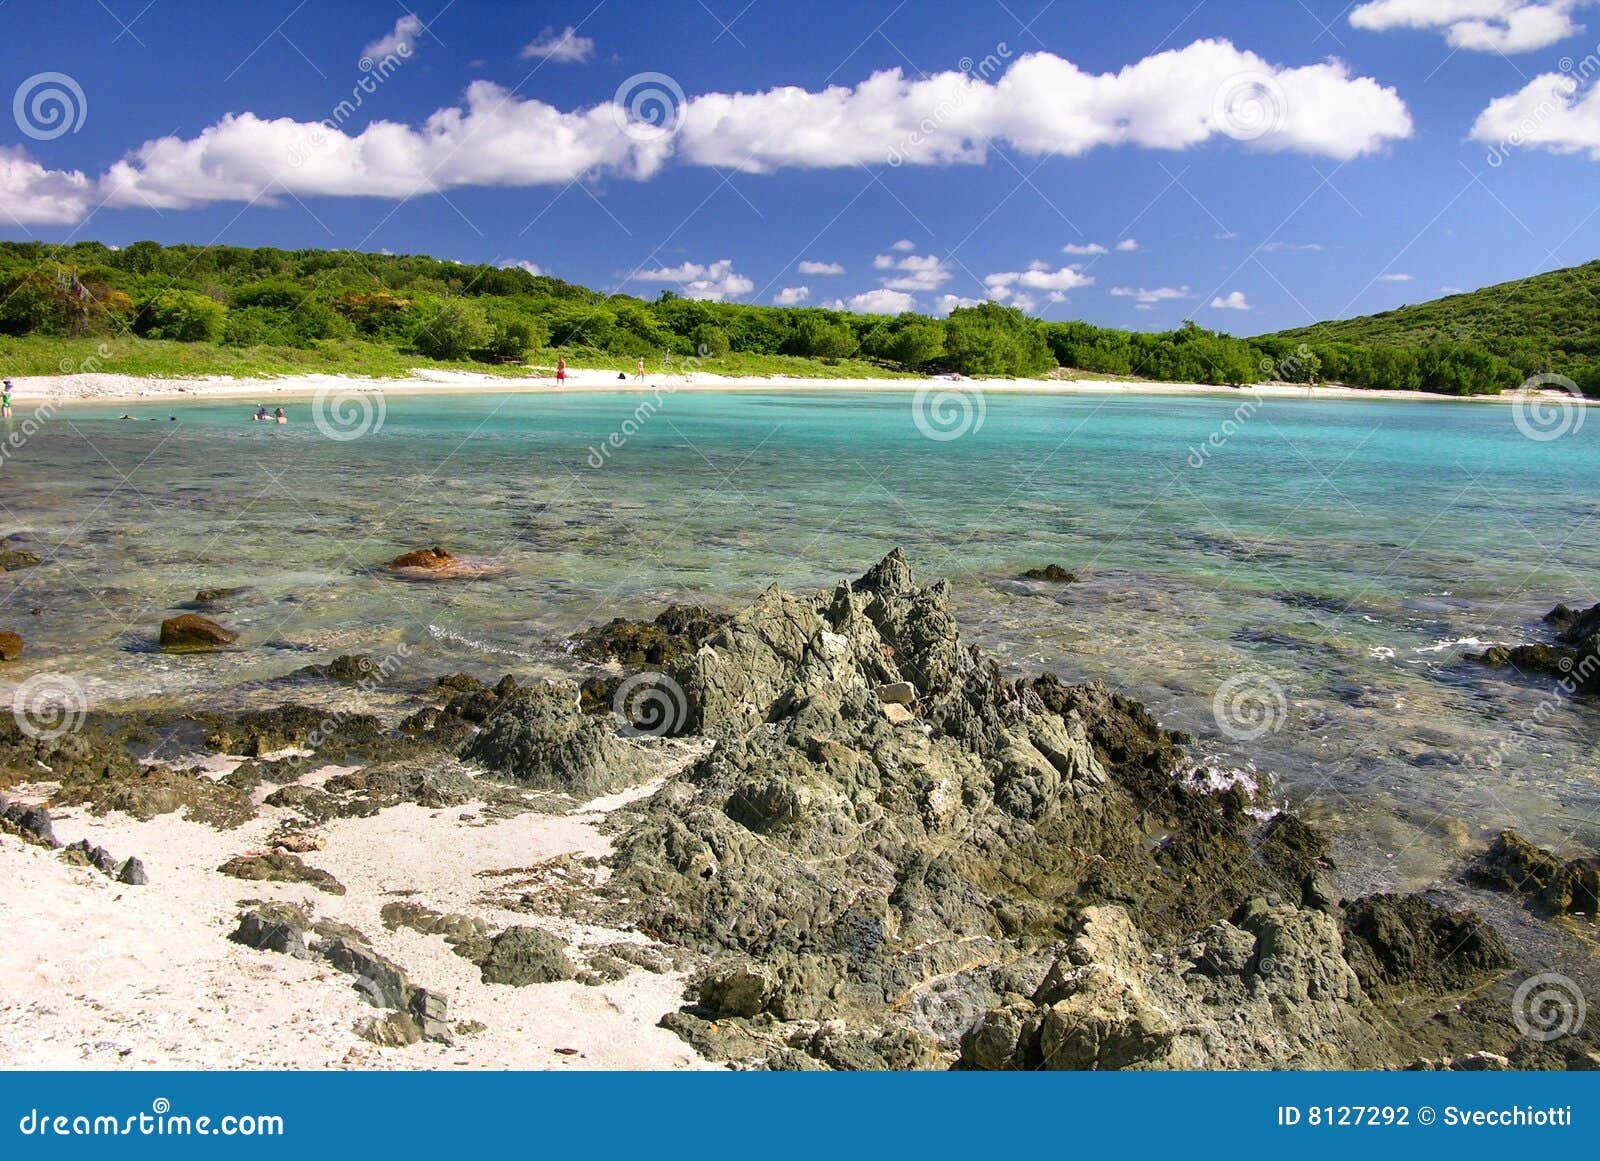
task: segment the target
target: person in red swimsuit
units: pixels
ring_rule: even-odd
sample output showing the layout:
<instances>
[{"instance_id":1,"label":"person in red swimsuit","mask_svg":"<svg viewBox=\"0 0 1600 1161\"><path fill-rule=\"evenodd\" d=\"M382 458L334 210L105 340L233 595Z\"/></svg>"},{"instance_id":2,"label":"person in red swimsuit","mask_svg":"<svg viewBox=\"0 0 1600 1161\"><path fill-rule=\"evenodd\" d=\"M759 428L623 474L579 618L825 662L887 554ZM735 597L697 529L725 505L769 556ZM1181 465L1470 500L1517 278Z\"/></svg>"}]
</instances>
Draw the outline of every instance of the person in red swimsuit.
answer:
<instances>
[{"instance_id":1,"label":"person in red swimsuit","mask_svg":"<svg viewBox=\"0 0 1600 1161\"><path fill-rule=\"evenodd\" d=\"M566 377L566 366L564 357L558 357L556 372L556 379L559 387L564 384Z\"/></svg>"}]
</instances>

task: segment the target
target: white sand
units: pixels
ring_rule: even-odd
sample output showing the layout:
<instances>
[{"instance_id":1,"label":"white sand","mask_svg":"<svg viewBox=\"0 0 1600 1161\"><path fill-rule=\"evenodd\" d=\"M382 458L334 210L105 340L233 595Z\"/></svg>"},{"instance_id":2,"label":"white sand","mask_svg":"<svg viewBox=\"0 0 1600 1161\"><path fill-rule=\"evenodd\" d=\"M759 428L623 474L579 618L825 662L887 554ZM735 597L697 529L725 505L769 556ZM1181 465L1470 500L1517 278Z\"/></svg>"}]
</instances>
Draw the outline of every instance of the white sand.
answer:
<instances>
[{"instance_id":1,"label":"white sand","mask_svg":"<svg viewBox=\"0 0 1600 1161\"><path fill-rule=\"evenodd\" d=\"M1362 389L1333 384L1309 389L1303 384L1272 382L1240 388L1213 385L1101 379L970 379L961 377L828 379L785 377L730 377L711 374L648 374L644 382L618 378L618 370L571 370L563 390L571 392L653 392L852 391L914 392L928 387L988 392L1045 395L1114 394L1136 396L1215 395L1240 397L1441 401L1505 404L1527 396L1517 391L1494 396L1455 397L1429 393ZM326 374L295 375L276 378L150 378L102 373L13 378L18 415L46 400L59 404L224 399L264 402L360 392L417 395L461 393L540 393L557 391L552 369L531 377L504 377L470 372L419 368L408 377L384 379ZM1558 390L1538 393L1545 397L1569 402L1574 397Z\"/></svg>"},{"instance_id":2,"label":"white sand","mask_svg":"<svg viewBox=\"0 0 1600 1161\"><path fill-rule=\"evenodd\" d=\"M114 883L94 869L66 865L53 853L0 834L0 1068L311 1068L681 1069L714 1067L656 1022L682 1003L684 976L635 971L622 981L597 987L565 982L519 987L482 984L476 966L452 952L440 936L384 928L378 913L385 902L402 899L483 918L497 929L516 922L548 928L577 946L640 940L638 936L495 909L479 897L502 880L477 873L527 867L553 857L604 855L609 843L595 825L607 811L655 785L562 814L527 814L486 825L460 817L479 813L474 805L434 811L404 804L369 818L337 820L321 828L327 847L301 857L336 876L349 891L337 897L301 884L240 881L215 871L228 858L259 847L285 811L270 807L238 830L221 832L168 815L144 823L117 814L98 818L79 810L55 813L56 836L66 844L86 837L119 859L135 854L145 862L151 882L138 888ZM403 1048L379 1048L354 1034L354 1024L377 1013L352 987L353 979L321 963L246 948L228 941L242 898L296 902L358 928L416 984L447 997L449 1022L480 1021L486 1030L456 1037L454 1047L426 1042Z\"/></svg>"}]
</instances>

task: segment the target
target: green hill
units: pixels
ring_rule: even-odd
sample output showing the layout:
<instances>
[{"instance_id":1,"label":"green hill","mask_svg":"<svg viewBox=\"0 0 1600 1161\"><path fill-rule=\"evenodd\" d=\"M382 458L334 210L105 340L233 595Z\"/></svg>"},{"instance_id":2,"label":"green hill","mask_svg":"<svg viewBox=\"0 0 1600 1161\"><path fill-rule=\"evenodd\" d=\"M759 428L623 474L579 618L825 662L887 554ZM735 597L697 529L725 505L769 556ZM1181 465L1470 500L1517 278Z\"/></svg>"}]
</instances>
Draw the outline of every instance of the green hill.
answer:
<instances>
[{"instance_id":1,"label":"green hill","mask_svg":"<svg viewBox=\"0 0 1600 1161\"><path fill-rule=\"evenodd\" d=\"M1245 340L1187 324L1164 333L1129 332L1077 322L1043 322L993 302L956 309L949 317L860 315L832 309L695 301L665 291L652 300L598 292L524 269L462 264L413 255L138 243L118 249L95 243L0 242L0 368L14 376L106 369L129 375L284 374L313 371L398 375L428 363L526 374L529 361L549 366L559 354L576 366L630 367L643 357L655 373L696 367L725 374L836 377L953 371L972 376L1035 377L1056 372L1235 385L1273 379L1469 394L1503 391L1542 371L1564 374L1600 394L1600 262L1378 315Z\"/></svg>"},{"instance_id":2,"label":"green hill","mask_svg":"<svg viewBox=\"0 0 1600 1161\"><path fill-rule=\"evenodd\" d=\"M1542 373L1558 373L1573 379L1592 394L1600 392L1600 261L1596 261L1372 315L1321 323L1264 337L1263 341L1307 342L1317 349L1332 345L1416 350L1464 343L1482 347L1492 355L1513 365L1525 377Z\"/></svg>"}]
</instances>

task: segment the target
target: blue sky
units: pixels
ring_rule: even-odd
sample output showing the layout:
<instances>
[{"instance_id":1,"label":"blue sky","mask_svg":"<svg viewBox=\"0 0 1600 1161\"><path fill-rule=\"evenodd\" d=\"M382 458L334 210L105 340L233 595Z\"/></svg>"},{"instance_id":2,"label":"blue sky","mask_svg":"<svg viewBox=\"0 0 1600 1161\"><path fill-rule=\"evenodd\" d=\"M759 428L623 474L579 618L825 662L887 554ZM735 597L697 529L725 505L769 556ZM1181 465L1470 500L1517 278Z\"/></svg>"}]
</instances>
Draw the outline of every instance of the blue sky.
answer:
<instances>
[{"instance_id":1,"label":"blue sky","mask_svg":"<svg viewBox=\"0 0 1600 1161\"><path fill-rule=\"evenodd\" d=\"M1042 315L1150 330L1189 318L1242 335L1391 307L1600 257L1600 97L1592 89L1600 6L1568 0L1386 0L1360 5L1291 0L1125 4L1027 1L920 4L717 0L659 3L198 4L166 0L12 1L0 8L0 88L13 95L12 118L0 118L0 238L211 243L420 252L469 262L524 263L575 282L652 297L664 287L709 297L939 312L955 302L997 297Z\"/></svg>"}]
</instances>

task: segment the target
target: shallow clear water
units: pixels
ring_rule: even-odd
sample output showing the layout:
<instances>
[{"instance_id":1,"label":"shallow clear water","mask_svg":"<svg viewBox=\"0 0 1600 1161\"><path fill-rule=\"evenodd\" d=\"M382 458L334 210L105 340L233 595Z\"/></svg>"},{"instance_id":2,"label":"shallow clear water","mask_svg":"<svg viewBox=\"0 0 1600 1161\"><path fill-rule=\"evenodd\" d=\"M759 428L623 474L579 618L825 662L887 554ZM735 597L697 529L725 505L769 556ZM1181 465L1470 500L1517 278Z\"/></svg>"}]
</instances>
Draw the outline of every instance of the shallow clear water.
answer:
<instances>
[{"instance_id":1,"label":"shallow clear water","mask_svg":"<svg viewBox=\"0 0 1600 1161\"><path fill-rule=\"evenodd\" d=\"M389 396L381 429L344 442L318 431L309 401L291 404L289 426L250 423L248 402L139 405L122 421L123 407L62 410L0 468L0 520L35 536L47 564L0 579L0 626L24 633L29 653L5 674L72 673L98 702L215 701L241 682L282 674L327 654L409 647L408 673L572 671L559 639L589 622L687 600L733 607L772 582L805 589L857 574L898 543L924 578L950 577L968 636L998 650L1010 670L1102 678L1148 702L1167 723L1196 733L1204 756L1272 773L1281 794L1333 829L1347 873L1368 883L1413 885L1447 873L1466 841L1508 824L1562 850L1600 850L1599 709L1558 697L1549 684L1472 665L1462 643L1540 639L1539 616L1554 603L1600 600L1595 472L1600 463L1600 421L1546 443L1522 436L1507 405L1270 400L1235 421L1238 398L989 395L980 426L948 441L923 434L911 394L676 394L600 395ZM210 657L167 658L151 650L155 627L201 587L253 585L257 593L225 617L249 648ZM399 552L436 543L504 565L505 574L468 584L404 583L371 570ZM1267 732L1245 740L1220 730L1213 698L1241 686L1265 708ZM1084 574L1064 588L1015 580L1021 569L1053 561Z\"/></svg>"}]
</instances>

